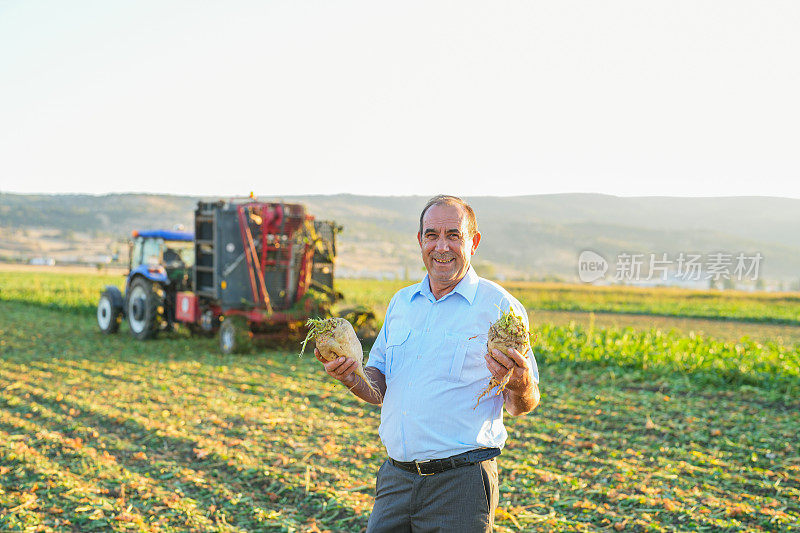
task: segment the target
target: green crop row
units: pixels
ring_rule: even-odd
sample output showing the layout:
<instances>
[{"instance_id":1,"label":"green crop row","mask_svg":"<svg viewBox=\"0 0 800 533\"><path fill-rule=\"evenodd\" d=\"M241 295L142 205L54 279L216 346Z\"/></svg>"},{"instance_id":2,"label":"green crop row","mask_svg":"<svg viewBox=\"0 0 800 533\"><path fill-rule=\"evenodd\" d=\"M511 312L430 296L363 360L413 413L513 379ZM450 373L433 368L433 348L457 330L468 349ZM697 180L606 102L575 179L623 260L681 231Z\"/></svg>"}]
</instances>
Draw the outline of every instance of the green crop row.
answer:
<instances>
[{"instance_id":1,"label":"green crop row","mask_svg":"<svg viewBox=\"0 0 800 533\"><path fill-rule=\"evenodd\" d=\"M650 330L635 330L631 328L586 328L573 324L566 326L543 324L535 326L533 348L539 364L545 366L554 362L565 361L618 367L640 371L646 374L689 378L697 384L705 383L724 386L735 385L750 385L768 390L773 394L789 398L800 393L800 345L786 346L774 342L758 343L745 337L736 342L720 341L692 334L683 335L676 331Z\"/></svg>"},{"instance_id":2,"label":"green crop row","mask_svg":"<svg viewBox=\"0 0 800 533\"><path fill-rule=\"evenodd\" d=\"M622 313L700 318L737 320L750 322L800 325L800 293L751 293L739 291L706 291L666 288L606 287L542 283L530 283L510 282L503 285L530 311L541 310ZM347 298L384 310L395 291L413 282L406 281L346 280L336 282Z\"/></svg>"},{"instance_id":3,"label":"green crop row","mask_svg":"<svg viewBox=\"0 0 800 533\"><path fill-rule=\"evenodd\" d=\"M800 324L800 295L793 293L752 293L737 291L704 291L668 288L601 287L573 285L524 284L508 284L507 288L529 309L540 309L570 311L586 311L643 314L719 319L731 319L754 322Z\"/></svg>"}]
</instances>

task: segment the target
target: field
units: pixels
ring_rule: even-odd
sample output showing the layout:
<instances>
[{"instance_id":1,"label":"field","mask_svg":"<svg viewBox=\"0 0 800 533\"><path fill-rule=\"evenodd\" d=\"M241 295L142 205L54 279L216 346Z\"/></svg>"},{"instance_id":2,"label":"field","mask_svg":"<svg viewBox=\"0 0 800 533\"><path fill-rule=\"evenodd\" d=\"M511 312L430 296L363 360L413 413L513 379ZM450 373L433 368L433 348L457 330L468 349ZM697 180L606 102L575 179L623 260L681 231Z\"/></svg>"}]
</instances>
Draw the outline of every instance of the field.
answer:
<instances>
[{"instance_id":1,"label":"field","mask_svg":"<svg viewBox=\"0 0 800 533\"><path fill-rule=\"evenodd\" d=\"M107 337L97 333L93 315L98 291L107 283L122 285L120 275L0 272L0 530L135 531L363 531L371 505L376 471L386 457L377 434L379 409L356 401L343 387L329 380L313 357L299 358L294 350L267 349L234 357L220 356L214 339L192 338L182 330L145 343L134 342L126 332ZM508 284L532 311L543 402L533 414L505 420L511 437L499 461L501 489L497 531L788 531L800 527L800 341L797 296L711 292L692 294L670 291ZM350 301L384 309L397 283L344 280L340 286ZM735 331L750 328L755 333L742 339ZM681 327L658 327L665 317ZM690 317L707 317L698 330Z\"/></svg>"},{"instance_id":2,"label":"field","mask_svg":"<svg viewBox=\"0 0 800 533\"><path fill-rule=\"evenodd\" d=\"M527 309L558 311L583 311L714 319L730 319L761 323L800 325L800 293L779 293L695 290L672 288L650 288L607 286L594 286L551 283L509 282L502 285L515 295ZM410 283L405 281L389 282L376 282L365 280L342 280L345 292L373 305L384 306L393 292ZM375 291L376 286L382 289Z\"/></svg>"},{"instance_id":3,"label":"field","mask_svg":"<svg viewBox=\"0 0 800 533\"><path fill-rule=\"evenodd\" d=\"M511 282L503 284L527 309L538 311L585 312L737 321L746 323L800 326L800 293L777 293L725 291L705 291L668 288L604 287L550 283ZM0 297L6 301L34 302L51 307L94 312L98 292L106 285L124 286L124 276L120 272L89 275L84 272L66 272L52 273L42 269L36 272L28 270L0 270ZM344 292L349 303L368 305L382 314L395 291L413 282L345 279L338 281L338 288Z\"/></svg>"}]
</instances>

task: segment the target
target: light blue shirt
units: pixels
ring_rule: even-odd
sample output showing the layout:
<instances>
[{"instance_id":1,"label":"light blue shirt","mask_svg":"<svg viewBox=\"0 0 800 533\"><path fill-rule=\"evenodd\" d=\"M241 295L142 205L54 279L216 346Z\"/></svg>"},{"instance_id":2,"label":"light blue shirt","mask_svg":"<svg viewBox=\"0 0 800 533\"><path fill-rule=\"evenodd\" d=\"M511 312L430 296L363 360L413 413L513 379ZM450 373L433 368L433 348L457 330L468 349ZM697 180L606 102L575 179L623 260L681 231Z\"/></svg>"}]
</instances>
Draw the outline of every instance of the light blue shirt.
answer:
<instances>
[{"instance_id":1,"label":"light blue shirt","mask_svg":"<svg viewBox=\"0 0 800 533\"><path fill-rule=\"evenodd\" d=\"M424 460L446 457L481 447L503 447L508 436L503 423L503 396L492 393L483 397L475 410L476 400L487 385L491 376L485 361L489 326L510 306L528 324L527 314L521 304L499 285L478 276L472 267L453 290L437 301L431 292L427 275L420 283L402 289L395 294L388 307L384 324L371 350L367 366L373 366L385 375L386 391L381 411L380 436L390 458L401 461ZM528 351L532 379L538 383L538 371L533 353Z\"/></svg>"}]
</instances>

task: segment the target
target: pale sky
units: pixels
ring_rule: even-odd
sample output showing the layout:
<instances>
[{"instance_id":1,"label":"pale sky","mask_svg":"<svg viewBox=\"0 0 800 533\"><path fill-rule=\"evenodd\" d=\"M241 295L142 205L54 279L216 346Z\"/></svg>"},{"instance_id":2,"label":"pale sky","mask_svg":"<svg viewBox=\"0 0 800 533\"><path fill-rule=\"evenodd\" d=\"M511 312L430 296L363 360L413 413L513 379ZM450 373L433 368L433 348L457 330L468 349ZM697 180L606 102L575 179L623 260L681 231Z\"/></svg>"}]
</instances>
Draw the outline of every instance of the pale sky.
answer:
<instances>
[{"instance_id":1,"label":"pale sky","mask_svg":"<svg viewBox=\"0 0 800 533\"><path fill-rule=\"evenodd\" d=\"M413 2L263 1L0 1L0 192L99 193L132 191L206 195L242 195L253 191L263 196L317 193L507 195L597 191L619 195L719 196L756 195L800 197L800 2L794 1L492 1Z\"/></svg>"}]
</instances>

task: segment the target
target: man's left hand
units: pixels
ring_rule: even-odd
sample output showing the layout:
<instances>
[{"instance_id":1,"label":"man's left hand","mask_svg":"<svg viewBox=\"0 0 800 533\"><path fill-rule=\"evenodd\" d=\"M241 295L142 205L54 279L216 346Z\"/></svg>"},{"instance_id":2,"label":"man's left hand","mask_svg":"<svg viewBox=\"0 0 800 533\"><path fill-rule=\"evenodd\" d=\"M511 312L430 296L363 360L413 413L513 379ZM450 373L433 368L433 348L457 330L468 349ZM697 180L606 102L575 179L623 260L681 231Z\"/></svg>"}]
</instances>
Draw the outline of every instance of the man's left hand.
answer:
<instances>
[{"instance_id":1,"label":"man's left hand","mask_svg":"<svg viewBox=\"0 0 800 533\"><path fill-rule=\"evenodd\" d=\"M497 349L493 349L490 354L485 355L487 366L494 378L498 381L502 381L511 369L512 374L505 388L517 394L523 394L530 391L533 383L530 374L530 364L527 358L515 349L509 349L508 354L503 353Z\"/></svg>"}]
</instances>

